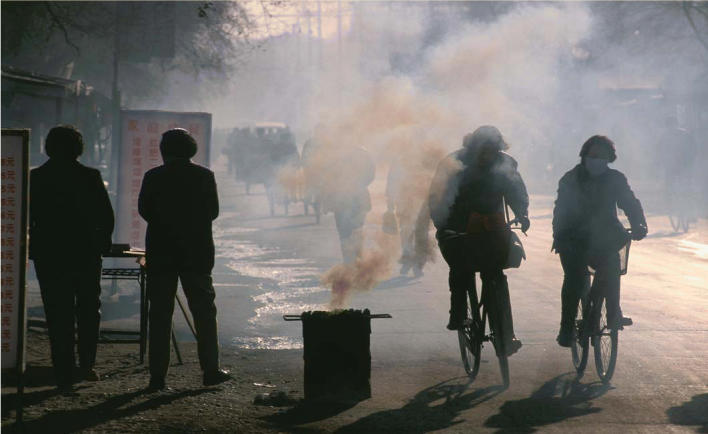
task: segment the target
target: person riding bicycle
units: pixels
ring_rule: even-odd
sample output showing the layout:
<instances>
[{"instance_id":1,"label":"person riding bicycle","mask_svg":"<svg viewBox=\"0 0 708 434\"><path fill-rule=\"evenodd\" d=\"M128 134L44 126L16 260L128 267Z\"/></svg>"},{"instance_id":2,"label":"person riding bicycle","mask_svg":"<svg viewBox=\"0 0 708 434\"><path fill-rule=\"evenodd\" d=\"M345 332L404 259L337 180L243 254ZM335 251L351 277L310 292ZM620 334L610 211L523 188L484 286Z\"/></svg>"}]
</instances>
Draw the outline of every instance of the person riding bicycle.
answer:
<instances>
[{"instance_id":1,"label":"person riding bicycle","mask_svg":"<svg viewBox=\"0 0 708 434\"><path fill-rule=\"evenodd\" d=\"M632 239L640 240L647 235L647 225L641 204L632 191L624 174L607 166L616 160L616 150L613 142L605 136L596 135L591 137L583 144L580 152L581 162L560 179L553 215L553 250L559 254L564 273L564 279L561 293L562 305L561 323L557 341L560 346L570 347L573 340L573 328L579 298L589 285L588 265L596 271L592 290L606 290L608 322L612 329L632 324L631 318L623 317L619 300L621 266L619 252L631 238L617 216L617 207L623 210L630 222Z\"/></svg>"},{"instance_id":2,"label":"person riding bicycle","mask_svg":"<svg viewBox=\"0 0 708 434\"><path fill-rule=\"evenodd\" d=\"M521 348L521 342L514 337L513 325L507 280L503 270L507 260L511 233L504 216L504 200L509 204L524 233L529 227L528 210L529 200L525 185L517 169L517 162L503 151L508 148L499 130L492 126L483 126L464 137L462 148L449 155L440 162L432 182L429 199L431 217L437 230L436 235L441 252L449 267L449 284L451 295L451 306L448 330L458 330L466 319L467 291L473 283L476 271L480 272L483 286L491 293L498 294L498 312L503 329L508 331L505 335L504 347L509 356ZM490 318L490 325L494 326L497 319L494 314Z\"/></svg>"}]
</instances>

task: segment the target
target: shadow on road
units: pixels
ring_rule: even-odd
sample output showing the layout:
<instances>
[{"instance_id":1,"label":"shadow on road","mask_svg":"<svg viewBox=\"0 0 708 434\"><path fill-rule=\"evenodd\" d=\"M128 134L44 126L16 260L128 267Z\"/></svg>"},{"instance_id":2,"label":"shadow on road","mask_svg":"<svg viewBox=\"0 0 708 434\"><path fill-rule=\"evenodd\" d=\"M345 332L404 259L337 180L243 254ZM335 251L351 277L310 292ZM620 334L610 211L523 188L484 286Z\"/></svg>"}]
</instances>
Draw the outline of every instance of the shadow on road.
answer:
<instances>
[{"instance_id":1,"label":"shadow on road","mask_svg":"<svg viewBox=\"0 0 708 434\"><path fill-rule=\"evenodd\" d=\"M143 390L139 390L114 396L98 404L85 408L50 412L37 419L25 422L22 432L31 433L39 433L56 432L59 426L61 432L74 432L88 430L107 422L131 416L141 412L157 408L161 406L168 405L177 400L213 391L216 389L210 389L189 390L177 393L161 393L157 395L149 395ZM25 394L24 398L26 407L28 402L41 401L51 396L44 396L54 391L43 391L29 394ZM20 432L14 425L8 432ZM8 397L16 400L15 394ZM147 399L141 400L144 395Z\"/></svg>"},{"instance_id":2,"label":"shadow on road","mask_svg":"<svg viewBox=\"0 0 708 434\"><path fill-rule=\"evenodd\" d=\"M420 278L413 277L407 276L395 276L379 284L374 288L377 290L394 289L399 288L408 287L412 286L420 281Z\"/></svg>"},{"instance_id":3,"label":"shadow on road","mask_svg":"<svg viewBox=\"0 0 708 434\"><path fill-rule=\"evenodd\" d=\"M693 396L690 401L683 403L682 405L669 408L666 413L669 419L672 424L687 426L698 426L698 432L703 433L708 433L708 393Z\"/></svg>"},{"instance_id":4,"label":"shadow on road","mask_svg":"<svg viewBox=\"0 0 708 434\"><path fill-rule=\"evenodd\" d=\"M567 419L600 412L602 409L593 405L592 400L601 396L612 387L598 382L587 384L580 384L575 380L576 374L567 373L554 378L544 384L528 398L505 402L501 407L498 414L489 417L485 423L485 427L498 428L498 433L513 432L533 432L539 427L560 422Z\"/></svg>"},{"instance_id":5,"label":"shadow on road","mask_svg":"<svg viewBox=\"0 0 708 434\"><path fill-rule=\"evenodd\" d=\"M309 403L306 401L301 401L300 403L284 412L262 418L278 428L288 430L301 425L327 419L343 412L355 406L359 401L343 402L325 402Z\"/></svg>"},{"instance_id":6,"label":"shadow on road","mask_svg":"<svg viewBox=\"0 0 708 434\"><path fill-rule=\"evenodd\" d=\"M667 238L676 237L684 234L683 232L671 231L673 232L665 231L659 231L657 232L651 233L646 236L646 238L650 239L655 238Z\"/></svg>"},{"instance_id":7,"label":"shadow on road","mask_svg":"<svg viewBox=\"0 0 708 434\"><path fill-rule=\"evenodd\" d=\"M410 433L417 433L428 432L448 428L463 422L459 417L460 413L476 406L492 398L503 391L502 386L493 386L469 391L470 383L467 378L458 377L434 385L419 392L402 408L382 411L368 415L348 425L342 427L334 432L341 433L401 432Z\"/></svg>"}]
</instances>

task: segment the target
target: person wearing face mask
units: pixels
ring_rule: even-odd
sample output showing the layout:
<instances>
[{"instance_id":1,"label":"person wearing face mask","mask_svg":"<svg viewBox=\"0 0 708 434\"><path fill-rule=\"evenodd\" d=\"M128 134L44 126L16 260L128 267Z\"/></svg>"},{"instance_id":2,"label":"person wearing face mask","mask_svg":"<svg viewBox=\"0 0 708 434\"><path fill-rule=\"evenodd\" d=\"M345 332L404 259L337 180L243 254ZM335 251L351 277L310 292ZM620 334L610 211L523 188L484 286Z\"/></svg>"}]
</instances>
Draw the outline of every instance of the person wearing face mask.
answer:
<instances>
[{"instance_id":1,"label":"person wearing face mask","mask_svg":"<svg viewBox=\"0 0 708 434\"><path fill-rule=\"evenodd\" d=\"M509 252L510 230L506 223L504 213L504 201L510 206L523 231L528 231L530 224L528 213L529 200L525 185L517 169L517 163L511 156L504 152L508 147L499 130L492 126L483 126L463 138L463 148L451 154L440 162L431 185L429 197L430 215L437 230L436 235L442 255L449 266L449 286L451 294L451 306L448 330L458 330L464 321L467 304L466 291L474 280L476 271L480 272L483 287L499 294L499 318L489 316L491 322L502 321L503 328L511 333L505 333L508 340L503 344L508 356L514 353L521 347L521 342L514 336L512 316L507 279L503 272ZM454 236L465 233L465 237Z\"/></svg>"},{"instance_id":2,"label":"person wearing face mask","mask_svg":"<svg viewBox=\"0 0 708 434\"><path fill-rule=\"evenodd\" d=\"M561 325L557 340L560 346L569 347L573 339L573 329L579 296L589 285L588 265L596 271L593 286L602 285L607 295L608 316L611 326L618 327L632 324L631 318L623 317L620 305L620 265L619 250L628 242L630 237L617 217L617 207L624 211L631 225L631 239L642 240L648 232L646 221L641 204L632 191L624 174L617 170L608 168L608 164L616 160L615 144L605 136L596 135L589 138L583 145L580 152L581 162L563 176L559 181L558 194L553 213L553 250L559 254L564 273L564 279L561 293L562 305Z\"/></svg>"}]
</instances>

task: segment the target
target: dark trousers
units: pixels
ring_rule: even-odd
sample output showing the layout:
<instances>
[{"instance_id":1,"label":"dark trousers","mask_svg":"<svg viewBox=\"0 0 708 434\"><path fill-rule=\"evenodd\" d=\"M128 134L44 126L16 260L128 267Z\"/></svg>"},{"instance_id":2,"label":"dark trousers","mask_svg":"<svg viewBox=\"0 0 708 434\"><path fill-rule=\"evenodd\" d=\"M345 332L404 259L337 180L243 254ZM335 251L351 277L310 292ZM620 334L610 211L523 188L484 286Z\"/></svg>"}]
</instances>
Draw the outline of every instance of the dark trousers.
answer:
<instances>
[{"instance_id":1,"label":"dark trousers","mask_svg":"<svg viewBox=\"0 0 708 434\"><path fill-rule=\"evenodd\" d=\"M350 208L345 208L339 209L334 211L336 227L339 235L342 254L344 263L353 263L360 256L362 248L363 242L362 228L365 222L367 212L355 205Z\"/></svg>"},{"instance_id":2,"label":"dark trousers","mask_svg":"<svg viewBox=\"0 0 708 434\"><path fill-rule=\"evenodd\" d=\"M101 258L97 257L80 261L62 266L49 259L35 260L35 268L38 279L48 327L52 360L57 384L66 385L73 383L72 372L75 365L75 320L78 327L78 349L80 366L84 369L91 369L95 364L100 322L100 298Z\"/></svg>"},{"instance_id":3,"label":"dark trousers","mask_svg":"<svg viewBox=\"0 0 708 434\"><path fill-rule=\"evenodd\" d=\"M201 272L155 269L148 268L147 283L148 298L150 303L149 314L149 367L151 376L157 378L164 378L168 371L170 356L170 341L172 329L172 322L178 279L181 281L194 322L197 335L198 353L201 368L203 372L213 371L219 368L219 357L215 297L211 274L207 272Z\"/></svg>"},{"instance_id":4,"label":"dark trousers","mask_svg":"<svg viewBox=\"0 0 708 434\"><path fill-rule=\"evenodd\" d=\"M564 271L564 277L561 295L562 305L561 327L572 327L576 316L579 297L589 290L594 296L605 295L607 299L607 314L610 319L616 318L621 315L620 302L620 259L617 251L593 254L582 250L559 251L561 263ZM590 275L588 265L595 270L595 276L590 289Z\"/></svg>"},{"instance_id":5,"label":"dark trousers","mask_svg":"<svg viewBox=\"0 0 708 434\"><path fill-rule=\"evenodd\" d=\"M483 234L482 236L470 239L461 238L440 244L441 252L450 269L448 278L451 295L451 308L450 312L453 317L464 318L466 314L467 304L467 290L475 288L475 271L479 270L482 283L482 292L486 293L487 299L481 300L489 307L495 305L495 309L488 309L490 326L496 329L498 325L503 329L506 340L506 346L514 335L513 320L507 279L503 272L502 261L505 247L501 244L505 239L505 235L497 234ZM503 248L496 248L497 244Z\"/></svg>"}]
</instances>

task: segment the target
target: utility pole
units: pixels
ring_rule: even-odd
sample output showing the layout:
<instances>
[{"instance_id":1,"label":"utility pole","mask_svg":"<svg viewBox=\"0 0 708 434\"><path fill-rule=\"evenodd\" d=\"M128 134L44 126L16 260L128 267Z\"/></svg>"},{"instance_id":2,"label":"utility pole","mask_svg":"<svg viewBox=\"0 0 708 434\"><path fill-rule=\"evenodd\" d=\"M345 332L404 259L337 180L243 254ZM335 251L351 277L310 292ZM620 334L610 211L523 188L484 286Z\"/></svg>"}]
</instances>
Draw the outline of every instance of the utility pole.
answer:
<instances>
[{"instance_id":1,"label":"utility pole","mask_svg":"<svg viewBox=\"0 0 708 434\"><path fill-rule=\"evenodd\" d=\"M311 12L308 7L306 11L307 23L307 39L308 61L308 69L312 66L312 40L311 17Z\"/></svg>"},{"instance_id":2,"label":"utility pole","mask_svg":"<svg viewBox=\"0 0 708 434\"><path fill-rule=\"evenodd\" d=\"M295 34L296 42L296 68L299 73L301 69L301 45L302 31L300 19L301 15L301 6L298 7L296 14L296 19L297 33Z\"/></svg>"},{"instance_id":3,"label":"utility pole","mask_svg":"<svg viewBox=\"0 0 708 434\"><path fill-rule=\"evenodd\" d=\"M121 136L120 138L121 122L120 118L121 106L121 93L119 87L120 40L120 3L116 1L114 12L113 70L112 85L112 116L111 139L111 148L109 176L110 182L110 188L116 196L117 192L118 178L118 171L120 158Z\"/></svg>"},{"instance_id":4,"label":"utility pole","mask_svg":"<svg viewBox=\"0 0 708 434\"><path fill-rule=\"evenodd\" d=\"M342 66L341 68L342 60L342 7L341 0L337 0L337 61L336 59L337 66L337 107L339 111L341 108L341 104L342 96L341 92L342 86Z\"/></svg>"},{"instance_id":5,"label":"utility pole","mask_svg":"<svg viewBox=\"0 0 708 434\"><path fill-rule=\"evenodd\" d=\"M323 58L322 60L323 52L323 48L322 25L322 18L321 1L319 0L317 2L317 34L318 40L317 44L318 54L318 66L321 71L323 64Z\"/></svg>"}]
</instances>

